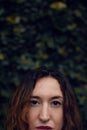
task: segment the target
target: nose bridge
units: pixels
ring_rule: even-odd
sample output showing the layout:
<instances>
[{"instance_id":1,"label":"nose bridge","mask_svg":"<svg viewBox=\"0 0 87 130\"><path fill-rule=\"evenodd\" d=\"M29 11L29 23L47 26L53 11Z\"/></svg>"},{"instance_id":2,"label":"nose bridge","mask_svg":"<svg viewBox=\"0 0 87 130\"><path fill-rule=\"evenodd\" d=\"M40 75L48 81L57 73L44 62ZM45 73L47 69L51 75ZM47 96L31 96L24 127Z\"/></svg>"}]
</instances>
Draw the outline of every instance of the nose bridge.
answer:
<instances>
[{"instance_id":1,"label":"nose bridge","mask_svg":"<svg viewBox=\"0 0 87 130\"><path fill-rule=\"evenodd\" d=\"M46 103L44 103L41 108L40 115L40 119L44 121L45 121L49 120L50 116L49 109L49 105Z\"/></svg>"}]
</instances>

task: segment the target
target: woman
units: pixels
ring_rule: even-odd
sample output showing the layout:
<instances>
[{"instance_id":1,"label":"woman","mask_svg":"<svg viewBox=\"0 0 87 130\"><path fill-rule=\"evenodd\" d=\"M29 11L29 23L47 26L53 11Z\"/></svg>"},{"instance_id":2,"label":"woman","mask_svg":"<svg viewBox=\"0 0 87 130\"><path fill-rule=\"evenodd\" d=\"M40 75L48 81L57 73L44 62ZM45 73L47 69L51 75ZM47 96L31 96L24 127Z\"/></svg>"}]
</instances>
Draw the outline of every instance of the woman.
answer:
<instances>
[{"instance_id":1,"label":"woman","mask_svg":"<svg viewBox=\"0 0 87 130\"><path fill-rule=\"evenodd\" d=\"M24 80L17 89L13 96L12 100L8 119L7 130L81 130L81 123L75 96L73 91L69 83L65 77L64 76L64 75L59 72L55 71L57 70L52 70L45 67L41 67L41 68L34 70L28 72Z\"/></svg>"}]
</instances>

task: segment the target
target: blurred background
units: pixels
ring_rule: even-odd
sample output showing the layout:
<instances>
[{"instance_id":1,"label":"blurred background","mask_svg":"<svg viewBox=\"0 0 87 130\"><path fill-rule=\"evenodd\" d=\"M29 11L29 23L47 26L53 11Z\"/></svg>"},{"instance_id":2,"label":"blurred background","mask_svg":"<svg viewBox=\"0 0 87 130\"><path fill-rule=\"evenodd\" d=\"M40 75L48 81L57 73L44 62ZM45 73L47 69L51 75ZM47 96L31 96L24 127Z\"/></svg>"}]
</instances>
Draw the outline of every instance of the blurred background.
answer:
<instances>
[{"instance_id":1,"label":"blurred background","mask_svg":"<svg viewBox=\"0 0 87 130\"><path fill-rule=\"evenodd\" d=\"M41 0L0 0L0 130L5 130L4 124L5 124L6 111L8 107L9 101L13 93L19 84L21 78L25 72L29 69L35 68L39 67L43 65L57 69L64 73L69 79L72 86L75 90L78 100L78 104L80 109L83 122L84 130L87 130L87 73L87 53L86 55L87 49L87 6L85 1L79 0Z\"/></svg>"}]
</instances>

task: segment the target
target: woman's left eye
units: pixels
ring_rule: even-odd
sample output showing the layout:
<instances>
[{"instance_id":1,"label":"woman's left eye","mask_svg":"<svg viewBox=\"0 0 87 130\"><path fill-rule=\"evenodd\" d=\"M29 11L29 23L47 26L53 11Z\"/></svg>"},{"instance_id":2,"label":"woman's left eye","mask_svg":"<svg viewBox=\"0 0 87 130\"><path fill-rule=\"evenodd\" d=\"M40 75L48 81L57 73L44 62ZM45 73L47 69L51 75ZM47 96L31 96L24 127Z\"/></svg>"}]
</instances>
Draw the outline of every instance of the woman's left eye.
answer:
<instances>
[{"instance_id":1,"label":"woman's left eye","mask_svg":"<svg viewBox=\"0 0 87 130\"><path fill-rule=\"evenodd\" d=\"M56 107L61 105L61 102L57 101L54 101L50 104L53 104L51 105Z\"/></svg>"}]
</instances>

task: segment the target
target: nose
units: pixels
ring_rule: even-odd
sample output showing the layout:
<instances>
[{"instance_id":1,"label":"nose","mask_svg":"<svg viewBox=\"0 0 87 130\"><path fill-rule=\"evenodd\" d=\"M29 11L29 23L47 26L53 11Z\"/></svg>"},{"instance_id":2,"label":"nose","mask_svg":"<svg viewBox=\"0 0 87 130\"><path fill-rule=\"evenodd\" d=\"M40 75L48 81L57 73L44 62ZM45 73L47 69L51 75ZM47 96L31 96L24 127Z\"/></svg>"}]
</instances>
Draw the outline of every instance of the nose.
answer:
<instances>
[{"instance_id":1,"label":"nose","mask_svg":"<svg viewBox=\"0 0 87 130\"><path fill-rule=\"evenodd\" d=\"M48 105L47 104L43 104L45 105L42 105L39 115L39 119L43 122L48 122L50 118L50 114Z\"/></svg>"}]
</instances>

